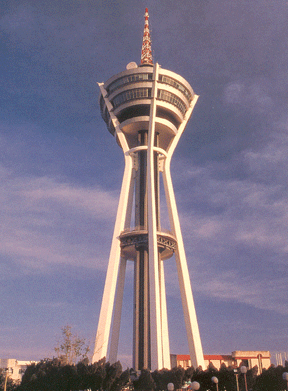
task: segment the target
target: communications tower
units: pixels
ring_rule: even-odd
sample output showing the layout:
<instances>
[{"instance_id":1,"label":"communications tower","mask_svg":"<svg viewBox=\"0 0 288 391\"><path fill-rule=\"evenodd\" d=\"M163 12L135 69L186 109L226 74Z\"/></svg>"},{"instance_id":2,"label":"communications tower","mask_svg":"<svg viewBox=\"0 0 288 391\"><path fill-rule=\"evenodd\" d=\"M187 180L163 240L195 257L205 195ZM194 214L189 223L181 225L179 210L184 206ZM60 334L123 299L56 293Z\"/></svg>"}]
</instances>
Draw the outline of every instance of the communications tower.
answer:
<instances>
[{"instance_id":1,"label":"communications tower","mask_svg":"<svg viewBox=\"0 0 288 391\"><path fill-rule=\"evenodd\" d=\"M133 368L137 370L148 368L152 370L171 367L170 356L164 270L165 260L175 254L186 329L192 365L204 367L204 359L180 226L170 172L171 157L189 119L198 97L185 79L173 72L164 69L152 60L148 8L145 12L145 23L140 66L133 62L127 65L126 70L112 77L106 83L99 83L100 91L100 107L102 116L110 132L124 152L125 167L113 237L96 338L93 363L106 356L111 363L117 361L117 355L126 265L127 261L132 261L134 265L133 343ZM164 184L164 191L170 223L169 231L161 228L160 197L160 183Z\"/></svg>"}]
</instances>

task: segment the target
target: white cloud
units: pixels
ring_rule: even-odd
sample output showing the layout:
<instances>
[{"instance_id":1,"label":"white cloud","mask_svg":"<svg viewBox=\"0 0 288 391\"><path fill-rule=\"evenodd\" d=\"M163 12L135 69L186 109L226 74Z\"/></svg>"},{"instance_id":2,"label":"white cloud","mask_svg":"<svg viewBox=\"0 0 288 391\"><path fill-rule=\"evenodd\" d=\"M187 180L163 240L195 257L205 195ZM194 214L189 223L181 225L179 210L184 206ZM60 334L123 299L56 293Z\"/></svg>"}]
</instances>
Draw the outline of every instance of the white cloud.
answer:
<instances>
[{"instance_id":1,"label":"white cloud","mask_svg":"<svg viewBox=\"0 0 288 391\"><path fill-rule=\"evenodd\" d=\"M208 275L204 278L199 275L197 276L201 278L201 282L196 290L206 296L210 296L225 301L232 301L240 303L244 303L259 309L275 311L281 314L288 314L287 303L286 296L281 294L286 291L287 282L287 278L278 278L277 282L269 279L263 280L258 279L256 275L248 275L244 278L239 279L239 277L236 272L230 271L218 275L214 274L214 276Z\"/></svg>"},{"instance_id":2,"label":"white cloud","mask_svg":"<svg viewBox=\"0 0 288 391\"><path fill-rule=\"evenodd\" d=\"M224 89L224 103L231 105L239 105L251 110L261 113L272 108L273 102L271 97L267 91L267 88L260 82L255 80L251 82L245 82L237 81L229 83Z\"/></svg>"},{"instance_id":3,"label":"white cloud","mask_svg":"<svg viewBox=\"0 0 288 391\"><path fill-rule=\"evenodd\" d=\"M251 173L261 174L264 180L268 178L270 181L272 173L275 181L276 177L280 185L282 181L286 185L287 181L286 168L288 161L288 143L287 128L288 121L287 119L282 122L274 125L275 130L270 133L268 142L266 144L261 150L245 150L242 157L248 166Z\"/></svg>"},{"instance_id":4,"label":"white cloud","mask_svg":"<svg viewBox=\"0 0 288 391\"><path fill-rule=\"evenodd\" d=\"M111 232L116 211L118 195L100 189L82 187L59 182L47 177L37 178L18 178L2 169L2 175L0 191L0 199L1 205L0 214L2 223L0 230L0 256L4 259L10 258L33 269L41 269L52 263L80 264L90 267L103 268L102 255L107 249L103 249L103 244L111 238L106 239L107 233Z\"/></svg>"},{"instance_id":5,"label":"white cloud","mask_svg":"<svg viewBox=\"0 0 288 391\"><path fill-rule=\"evenodd\" d=\"M185 182L190 180L189 191L184 185L186 197L182 194L185 209L179 205L181 224L189 267L192 277L193 290L206 296L219 300L248 304L255 308L272 310L282 314L287 314L287 285L288 275L283 265L287 263L288 237L288 201L286 176L287 156L287 137L280 137L278 133L257 151L247 150L239 154L238 161L246 164L250 174L238 179L232 176L223 178L221 174L222 164L214 162L198 169L192 168L186 172ZM177 279L175 270L169 278L169 284L176 284ZM272 178L267 181L267 167L269 167Z\"/></svg>"}]
</instances>

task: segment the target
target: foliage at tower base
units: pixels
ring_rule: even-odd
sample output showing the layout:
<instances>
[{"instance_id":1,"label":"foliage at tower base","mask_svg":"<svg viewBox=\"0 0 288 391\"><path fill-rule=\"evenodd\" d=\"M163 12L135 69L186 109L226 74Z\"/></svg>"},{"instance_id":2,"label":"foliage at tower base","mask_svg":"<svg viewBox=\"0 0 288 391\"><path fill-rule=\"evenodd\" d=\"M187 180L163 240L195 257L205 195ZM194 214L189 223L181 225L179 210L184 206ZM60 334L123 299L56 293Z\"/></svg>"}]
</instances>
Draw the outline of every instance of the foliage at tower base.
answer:
<instances>
[{"instance_id":1,"label":"foliage at tower base","mask_svg":"<svg viewBox=\"0 0 288 391\"><path fill-rule=\"evenodd\" d=\"M286 390L288 385L286 381L284 380L283 379L283 374L284 372L288 372L288 364L286 361L285 363L285 367L281 366L274 367L272 364L271 367L266 370L264 369L261 375L258 376L255 382L255 384L253 388L253 391L271 391L269 390L277 391L281 391Z\"/></svg>"},{"instance_id":2,"label":"foliage at tower base","mask_svg":"<svg viewBox=\"0 0 288 391\"><path fill-rule=\"evenodd\" d=\"M113 364L106 362L105 358L93 364L88 364L88 360L83 360L76 364L67 364L62 360L58 358L41 360L38 364L31 364L27 369L23 377L21 384L17 387L11 383L6 391L78 391L82 390L101 391L134 391L154 391L167 390L168 383L173 383L175 390L180 389L184 386L189 390L189 384L196 380L200 385L199 391L216 391L216 384L212 383L212 377L218 377L218 391L241 391L245 390L245 379L239 368L235 370L232 366L227 368L224 363L218 371L211 363L206 371L200 367L196 369L190 367L185 370L181 367L174 368L170 370L166 369L158 370L151 372L147 369L143 369L139 377L135 379L136 372L133 369L122 371L122 367L119 361ZM288 367L279 366L275 368L273 364L268 370L263 369L263 373L257 376L258 368L255 367L247 371L246 378L248 391L281 391L285 390L287 385L282 377L284 372L288 372ZM130 377L134 377L133 382ZM4 388L0 386L0 391Z\"/></svg>"},{"instance_id":3,"label":"foliage at tower base","mask_svg":"<svg viewBox=\"0 0 288 391\"><path fill-rule=\"evenodd\" d=\"M182 388L184 381L190 379L189 373L191 372L191 369L185 371L182 367L179 366L174 368L170 370L167 369L157 370L152 373L152 376L157 390L167 390L167 386L170 382L174 384L174 389L178 389ZM194 368L192 368L192 373L194 372Z\"/></svg>"},{"instance_id":4,"label":"foliage at tower base","mask_svg":"<svg viewBox=\"0 0 288 391\"><path fill-rule=\"evenodd\" d=\"M191 382L197 381L200 385L199 391L216 391L216 384L212 382L212 377L217 377L218 381L218 390L221 391L241 391L245 390L245 379L239 368L227 367L224 363L218 371L211 363L205 371L200 367L195 370L192 366L185 370L181 367L175 368L171 370L163 369L159 371L155 371L150 375L154 383L154 388L148 388L144 387L143 389L156 391L167 390L168 383L173 383L175 390L185 387L189 390ZM263 370L262 374L258 375L257 376L258 370L257 366L248 370L246 375L247 389L253 391L281 391L286 390L286 384L282 378L283 372L288 372L288 367L286 368L279 366L276 369L273 365L267 370ZM151 380L147 383L151 384Z\"/></svg>"},{"instance_id":5,"label":"foliage at tower base","mask_svg":"<svg viewBox=\"0 0 288 391\"><path fill-rule=\"evenodd\" d=\"M54 358L40 361L39 363L30 365L27 369L23 377L21 385L17 389L17 391L74 391L90 389L92 391L100 390L111 391L119 391L130 381L130 373L128 369L123 372L122 367L119 361L111 365L108 361L106 364L105 358L95 363L89 365L87 361L83 360L76 364L66 364L60 359Z\"/></svg>"}]
</instances>

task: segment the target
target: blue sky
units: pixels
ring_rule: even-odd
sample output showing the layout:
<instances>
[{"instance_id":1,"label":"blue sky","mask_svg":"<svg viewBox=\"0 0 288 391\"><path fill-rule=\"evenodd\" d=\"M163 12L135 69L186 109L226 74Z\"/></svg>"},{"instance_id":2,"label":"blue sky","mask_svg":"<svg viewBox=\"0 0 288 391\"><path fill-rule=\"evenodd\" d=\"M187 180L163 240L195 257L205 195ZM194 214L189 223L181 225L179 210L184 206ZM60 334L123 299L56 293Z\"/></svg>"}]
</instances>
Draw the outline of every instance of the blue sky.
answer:
<instances>
[{"instance_id":1,"label":"blue sky","mask_svg":"<svg viewBox=\"0 0 288 391\"><path fill-rule=\"evenodd\" d=\"M1 4L0 30L1 36L0 89L0 184L1 216L0 241L1 299L0 346L1 358L38 359L52 356L63 326L67 324L93 344L96 331L123 170L123 153L106 129L99 112L97 84L122 71L130 61L140 62L145 7L149 8L154 61L184 77L200 97L172 160L172 173L204 352L208 354L228 354L235 350L269 350L273 352L287 351L288 296L287 292L288 214L287 178L288 146L288 75L288 1L275 0L231 1L168 0L124 1L76 0L65 1L3 0ZM175 266L171 259L166 266L171 353L188 353ZM131 341L132 329L131 308L132 264L128 271L120 349L120 358L124 366L131 364Z\"/></svg>"}]
</instances>

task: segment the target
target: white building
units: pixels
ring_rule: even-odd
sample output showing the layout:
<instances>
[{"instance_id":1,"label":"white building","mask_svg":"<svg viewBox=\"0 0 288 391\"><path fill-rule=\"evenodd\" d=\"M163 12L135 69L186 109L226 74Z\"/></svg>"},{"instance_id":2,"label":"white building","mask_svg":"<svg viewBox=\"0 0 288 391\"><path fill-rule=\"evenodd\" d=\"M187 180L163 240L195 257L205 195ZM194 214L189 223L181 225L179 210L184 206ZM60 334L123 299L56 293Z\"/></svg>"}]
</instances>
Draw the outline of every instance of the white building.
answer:
<instances>
[{"instance_id":1,"label":"white building","mask_svg":"<svg viewBox=\"0 0 288 391\"><path fill-rule=\"evenodd\" d=\"M204 371L211 363L219 370L222 364L225 364L228 368L228 366L232 366L236 368L243 365L250 369L257 365L259 373L262 373L262 368L268 369L271 364L271 356L269 351L233 351L231 355L204 355L204 360L205 364ZM179 355L171 354L171 367L181 366L185 369L191 366L190 355L186 354Z\"/></svg>"},{"instance_id":2,"label":"white building","mask_svg":"<svg viewBox=\"0 0 288 391\"><path fill-rule=\"evenodd\" d=\"M33 364L31 363L36 363L36 361L25 361L14 359L0 359L0 368L3 370L8 370L8 375L12 380L16 382L17 381L21 382L22 378L23 375L28 365Z\"/></svg>"}]
</instances>

